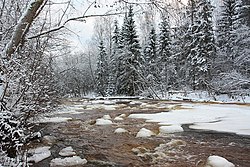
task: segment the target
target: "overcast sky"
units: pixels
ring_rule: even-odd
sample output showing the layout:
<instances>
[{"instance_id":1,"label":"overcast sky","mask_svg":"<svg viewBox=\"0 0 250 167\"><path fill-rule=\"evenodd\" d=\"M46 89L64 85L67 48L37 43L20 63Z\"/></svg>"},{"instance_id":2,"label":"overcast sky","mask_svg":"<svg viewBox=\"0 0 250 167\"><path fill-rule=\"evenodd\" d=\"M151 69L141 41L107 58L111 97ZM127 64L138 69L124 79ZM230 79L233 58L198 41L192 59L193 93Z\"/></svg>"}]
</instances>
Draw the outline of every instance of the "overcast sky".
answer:
<instances>
[{"instance_id":1,"label":"overcast sky","mask_svg":"<svg viewBox=\"0 0 250 167\"><path fill-rule=\"evenodd\" d=\"M114 10L118 7L114 5L114 0L97 0L97 4L93 3L95 1L81 0L70 0L72 1L72 5L65 16L65 19L83 15L85 12L85 15L99 15L107 13L114 13L118 11ZM81 50L83 51L86 44L91 38L93 34L93 30L94 26L95 18L87 18L84 22L74 21L69 22L66 26L72 33L68 36L66 38L70 43L73 49L72 51L75 52ZM58 5L54 5L55 14L55 18L60 16L63 12L67 6L66 4L56 4ZM53 0L53 2L64 2L66 1L60 0ZM181 1L185 1L187 0L183 0Z\"/></svg>"}]
</instances>

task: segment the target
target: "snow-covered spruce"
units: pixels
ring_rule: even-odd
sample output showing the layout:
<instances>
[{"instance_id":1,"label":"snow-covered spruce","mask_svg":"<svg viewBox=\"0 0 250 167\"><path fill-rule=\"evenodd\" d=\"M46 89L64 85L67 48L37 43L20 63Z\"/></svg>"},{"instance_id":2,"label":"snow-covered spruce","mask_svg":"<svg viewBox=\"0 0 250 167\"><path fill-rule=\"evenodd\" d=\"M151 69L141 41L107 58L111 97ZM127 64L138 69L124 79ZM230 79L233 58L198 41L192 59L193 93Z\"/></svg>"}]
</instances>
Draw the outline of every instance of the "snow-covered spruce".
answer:
<instances>
[{"instance_id":1,"label":"snow-covered spruce","mask_svg":"<svg viewBox=\"0 0 250 167\"><path fill-rule=\"evenodd\" d=\"M5 111L4 112L0 112L0 152L6 154L8 157L13 158L17 155L18 150L23 146L26 137L27 137L28 140L28 136L26 136L25 137L24 131L25 129L19 120L15 117L14 117L12 113Z\"/></svg>"}]
</instances>

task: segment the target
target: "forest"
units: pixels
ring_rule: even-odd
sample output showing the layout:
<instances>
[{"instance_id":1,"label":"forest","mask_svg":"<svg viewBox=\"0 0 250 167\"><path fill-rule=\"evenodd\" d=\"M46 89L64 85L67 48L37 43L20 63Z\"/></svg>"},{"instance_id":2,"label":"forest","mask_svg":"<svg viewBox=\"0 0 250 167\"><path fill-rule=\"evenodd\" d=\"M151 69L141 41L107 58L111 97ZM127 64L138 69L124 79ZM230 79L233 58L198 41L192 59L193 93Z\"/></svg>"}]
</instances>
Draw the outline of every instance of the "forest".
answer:
<instances>
[{"instance_id":1,"label":"forest","mask_svg":"<svg viewBox=\"0 0 250 167\"><path fill-rule=\"evenodd\" d=\"M168 92L189 91L205 91L212 95L224 94L245 96L249 96L250 88L250 2L246 0L224 0L220 1L200 0L190 0L186 3L180 1L170 0L154 1L150 0L142 1L115 1L109 4L100 1L86 2L87 10L74 13L74 1L70 0L65 1L55 0L20 0L16 1L0 0L0 46L1 50L0 73L0 164L19 164L23 159L22 148L34 139L38 138L41 134L35 130L31 120L37 118L40 114L49 112L55 109L61 99L71 97L81 97L91 94L98 96L140 96L155 99L167 98ZM87 24L89 18L95 18L94 33L90 41L86 43L81 51L73 52L65 36L77 33L70 30L66 25L75 21ZM99 10L103 6L107 6L114 12L97 15L86 15L88 9ZM54 10L58 10L56 19L53 14Z\"/></svg>"},{"instance_id":2,"label":"forest","mask_svg":"<svg viewBox=\"0 0 250 167\"><path fill-rule=\"evenodd\" d=\"M64 78L60 82L62 93L77 97L94 91L99 95L103 96L126 95L130 96L141 95L156 98L164 97L166 92L185 90L185 91L200 90L207 91L212 94L238 94L247 95L249 91L249 7L246 2L225 1L217 7L213 6L210 1L191 1L186 5L179 3L161 9L159 14L159 9L152 5L146 6L143 12L136 10L139 6L126 6L127 9L123 15L117 18L113 16L100 18L97 18L94 27L94 34L88 45L89 45L85 52L67 55L59 61L66 65L59 67L58 71L64 71L57 77Z\"/></svg>"}]
</instances>

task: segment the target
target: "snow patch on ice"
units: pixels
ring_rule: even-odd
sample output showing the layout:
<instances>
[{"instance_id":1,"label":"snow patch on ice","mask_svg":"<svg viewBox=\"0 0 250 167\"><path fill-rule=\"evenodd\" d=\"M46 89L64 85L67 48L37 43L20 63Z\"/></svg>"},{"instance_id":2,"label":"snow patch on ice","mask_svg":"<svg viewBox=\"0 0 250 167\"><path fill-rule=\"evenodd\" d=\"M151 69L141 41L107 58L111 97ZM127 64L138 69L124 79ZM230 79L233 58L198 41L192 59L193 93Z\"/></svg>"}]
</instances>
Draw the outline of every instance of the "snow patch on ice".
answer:
<instances>
[{"instance_id":1,"label":"snow patch on ice","mask_svg":"<svg viewBox=\"0 0 250 167\"><path fill-rule=\"evenodd\" d=\"M115 117L114 120L119 121L125 120L123 118L118 116L119 117Z\"/></svg>"},{"instance_id":2,"label":"snow patch on ice","mask_svg":"<svg viewBox=\"0 0 250 167\"><path fill-rule=\"evenodd\" d=\"M120 115L118 116L120 117L126 117L126 114L122 114Z\"/></svg>"},{"instance_id":3,"label":"snow patch on ice","mask_svg":"<svg viewBox=\"0 0 250 167\"><path fill-rule=\"evenodd\" d=\"M72 118L66 117L42 117L44 118L40 118L37 122L36 120L36 123L52 123L67 122L69 120L73 119Z\"/></svg>"},{"instance_id":4,"label":"snow patch on ice","mask_svg":"<svg viewBox=\"0 0 250 167\"><path fill-rule=\"evenodd\" d=\"M115 110L116 108L116 106L115 105L111 105L99 104L94 104L90 105L87 105L86 108L88 110L100 109L101 110Z\"/></svg>"},{"instance_id":5,"label":"snow patch on ice","mask_svg":"<svg viewBox=\"0 0 250 167\"><path fill-rule=\"evenodd\" d=\"M116 133L127 133L128 131L126 129L122 128L118 128L113 132Z\"/></svg>"},{"instance_id":6,"label":"snow patch on ice","mask_svg":"<svg viewBox=\"0 0 250 167\"><path fill-rule=\"evenodd\" d=\"M188 100L192 101L205 102L209 101L214 102L233 103L250 103L250 96L244 96L236 95L230 96L226 94L216 95L210 95L208 92L204 91L186 91L182 92L172 92L166 97L164 97L164 98L172 100Z\"/></svg>"},{"instance_id":7,"label":"snow patch on ice","mask_svg":"<svg viewBox=\"0 0 250 167\"><path fill-rule=\"evenodd\" d=\"M156 122L162 125L176 125L191 124L195 124L188 127L195 129L216 130L214 131L228 132L245 135L250 135L250 107L248 106L235 105L223 104L203 104L187 103L183 103L181 107L184 109L177 109L169 112L165 112L150 114L133 114L129 115L129 118L138 118L145 119L149 122Z\"/></svg>"},{"instance_id":8,"label":"snow patch on ice","mask_svg":"<svg viewBox=\"0 0 250 167\"><path fill-rule=\"evenodd\" d=\"M171 125L169 126L160 126L159 129L161 135L167 134L171 133L182 132L184 131L182 127L180 126L182 125Z\"/></svg>"},{"instance_id":9,"label":"snow patch on ice","mask_svg":"<svg viewBox=\"0 0 250 167\"><path fill-rule=\"evenodd\" d=\"M107 100L103 102L105 103L103 104L108 105L115 105L116 103L116 101Z\"/></svg>"},{"instance_id":10,"label":"snow patch on ice","mask_svg":"<svg viewBox=\"0 0 250 167\"><path fill-rule=\"evenodd\" d=\"M102 118L96 120L96 125L109 125L113 124L111 120L107 120Z\"/></svg>"},{"instance_id":11,"label":"snow patch on ice","mask_svg":"<svg viewBox=\"0 0 250 167\"><path fill-rule=\"evenodd\" d=\"M28 162L33 162L37 163L51 156L51 153L49 149L52 147L46 146L42 147L40 147L33 149L31 149L27 152L34 155L30 156L32 157L28 157Z\"/></svg>"},{"instance_id":12,"label":"snow patch on ice","mask_svg":"<svg viewBox=\"0 0 250 167\"><path fill-rule=\"evenodd\" d=\"M111 116L109 115L104 115L102 118L106 120L111 120Z\"/></svg>"},{"instance_id":13,"label":"snow patch on ice","mask_svg":"<svg viewBox=\"0 0 250 167\"><path fill-rule=\"evenodd\" d=\"M141 138L146 137L151 137L149 136L155 135L152 131L145 128L141 128L139 132L137 133L136 138L143 137Z\"/></svg>"},{"instance_id":14,"label":"snow patch on ice","mask_svg":"<svg viewBox=\"0 0 250 167\"><path fill-rule=\"evenodd\" d=\"M50 165L52 167L56 167L60 166L63 167L74 166L79 165L83 165L87 163L87 160L85 159L83 159L78 156L72 156L74 157L60 158L56 158L51 160Z\"/></svg>"},{"instance_id":15,"label":"snow patch on ice","mask_svg":"<svg viewBox=\"0 0 250 167\"><path fill-rule=\"evenodd\" d=\"M214 156L209 156L207 160L207 162L205 166L206 167L235 167L235 165L227 160L227 159L224 158L219 156L213 155Z\"/></svg>"},{"instance_id":16,"label":"snow patch on ice","mask_svg":"<svg viewBox=\"0 0 250 167\"><path fill-rule=\"evenodd\" d=\"M67 147L61 150L59 153L60 156L65 156L63 157L68 156L72 156L76 155L76 154L71 146L69 147Z\"/></svg>"}]
</instances>

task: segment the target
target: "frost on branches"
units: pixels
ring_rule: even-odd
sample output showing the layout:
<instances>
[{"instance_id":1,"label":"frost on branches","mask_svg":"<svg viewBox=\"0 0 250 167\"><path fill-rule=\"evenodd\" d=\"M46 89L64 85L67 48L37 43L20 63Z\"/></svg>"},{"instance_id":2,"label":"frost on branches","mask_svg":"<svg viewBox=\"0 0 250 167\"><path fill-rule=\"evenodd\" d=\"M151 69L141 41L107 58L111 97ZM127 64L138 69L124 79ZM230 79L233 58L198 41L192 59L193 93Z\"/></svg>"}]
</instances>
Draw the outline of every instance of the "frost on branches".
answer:
<instances>
[{"instance_id":1,"label":"frost on branches","mask_svg":"<svg viewBox=\"0 0 250 167\"><path fill-rule=\"evenodd\" d=\"M53 101L55 93L54 79L53 78L52 59L46 50L50 44L49 38L27 40L25 36L37 33L41 31L41 20L44 22L42 28L46 28L47 25L46 18L40 19L38 16L46 2L42 0L33 0L28 3L21 3L24 1L1 1L0 4L1 17L0 28L0 47L1 51L0 72L0 141L0 164L7 166L17 166L18 163L24 159L22 158L23 152L22 147L33 139L39 137L40 134L32 131L33 125L29 123L31 118L35 118L37 114L49 111L53 106Z\"/></svg>"}]
</instances>

